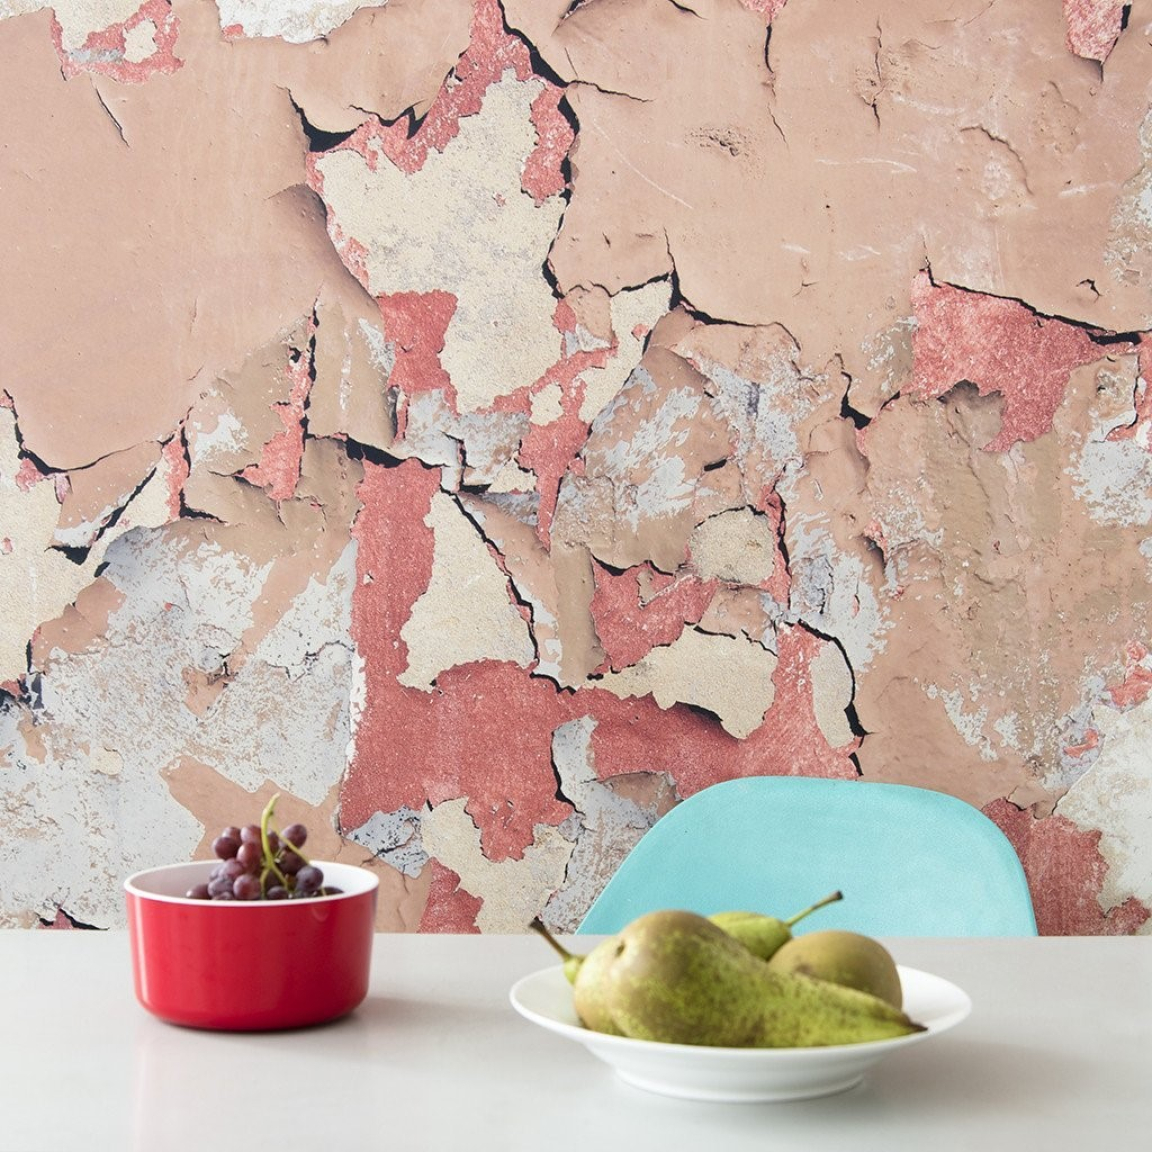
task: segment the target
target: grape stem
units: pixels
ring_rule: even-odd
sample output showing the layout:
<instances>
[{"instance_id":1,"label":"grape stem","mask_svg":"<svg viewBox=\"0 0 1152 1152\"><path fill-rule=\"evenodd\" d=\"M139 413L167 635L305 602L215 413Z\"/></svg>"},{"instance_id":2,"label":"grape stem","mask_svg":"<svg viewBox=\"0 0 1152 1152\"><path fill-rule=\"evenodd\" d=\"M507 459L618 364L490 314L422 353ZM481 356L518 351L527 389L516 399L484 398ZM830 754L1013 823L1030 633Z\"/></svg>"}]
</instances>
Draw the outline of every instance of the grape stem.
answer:
<instances>
[{"instance_id":1,"label":"grape stem","mask_svg":"<svg viewBox=\"0 0 1152 1152\"><path fill-rule=\"evenodd\" d=\"M260 824L262 848L265 865L262 876L262 892L269 872L274 873L281 885L286 888L290 887L287 878L277 865L270 846L268 831L275 806L280 794L276 793L272 797L262 812Z\"/></svg>"}]
</instances>

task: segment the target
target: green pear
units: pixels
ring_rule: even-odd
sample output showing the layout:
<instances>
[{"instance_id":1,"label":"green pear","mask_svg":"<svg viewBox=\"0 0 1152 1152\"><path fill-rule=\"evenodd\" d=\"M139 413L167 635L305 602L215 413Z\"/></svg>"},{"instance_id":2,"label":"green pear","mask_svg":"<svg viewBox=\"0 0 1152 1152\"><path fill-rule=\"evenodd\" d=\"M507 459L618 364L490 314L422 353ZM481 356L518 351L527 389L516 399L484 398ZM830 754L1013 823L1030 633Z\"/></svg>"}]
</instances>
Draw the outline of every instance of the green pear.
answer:
<instances>
[{"instance_id":1,"label":"green pear","mask_svg":"<svg viewBox=\"0 0 1152 1152\"><path fill-rule=\"evenodd\" d=\"M843 930L822 930L802 934L783 945L769 960L769 968L780 973L800 974L866 992L900 1008L903 1002L901 982L895 961L885 947L869 936Z\"/></svg>"},{"instance_id":2,"label":"green pear","mask_svg":"<svg viewBox=\"0 0 1152 1152\"><path fill-rule=\"evenodd\" d=\"M786 919L748 911L727 911L713 914L708 918L741 943L762 960L767 960L784 944L792 938L791 930L796 924L815 911L843 898L841 891L836 891L809 907Z\"/></svg>"},{"instance_id":3,"label":"green pear","mask_svg":"<svg viewBox=\"0 0 1152 1152\"><path fill-rule=\"evenodd\" d=\"M538 918L534 918L529 926L541 935L561 957L565 976L573 987L573 1004L580 1022L589 1030L616 1035L620 1034L603 1002L604 972L615 952L616 937L609 937L599 943L587 954L576 954L565 948L548 930Z\"/></svg>"},{"instance_id":4,"label":"green pear","mask_svg":"<svg viewBox=\"0 0 1152 1152\"><path fill-rule=\"evenodd\" d=\"M626 1036L653 1041L727 1047L794 1047L844 1044L889 1038L924 1030L900 1010L872 995L809 977L775 971L708 918L687 911L667 910L643 914L619 932L601 970L602 1006L614 1027Z\"/></svg>"}]
</instances>

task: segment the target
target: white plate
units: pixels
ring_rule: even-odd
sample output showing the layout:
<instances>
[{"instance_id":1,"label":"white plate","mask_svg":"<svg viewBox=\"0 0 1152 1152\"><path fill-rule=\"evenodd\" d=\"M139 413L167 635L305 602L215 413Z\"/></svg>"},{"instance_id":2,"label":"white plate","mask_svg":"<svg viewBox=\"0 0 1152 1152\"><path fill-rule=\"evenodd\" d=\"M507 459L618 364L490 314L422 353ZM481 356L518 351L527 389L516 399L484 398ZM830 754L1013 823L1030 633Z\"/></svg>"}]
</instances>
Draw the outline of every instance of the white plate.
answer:
<instances>
[{"instance_id":1,"label":"white plate","mask_svg":"<svg viewBox=\"0 0 1152 1152\"><path fill-rule=\"evenodd\" d=\"M778 1101L810 1098L841 1092L859 1083L867 1069L893 1051L938 1035L962 1021L971 1011L971 1001L963 991L943 978L900 966L905 1012L927 1031L887 1040L823 1047L762 1049L713 1047L652 1042L602 1034L583 1028L575 1014L570 986L560 966L552 966L519 980L509 992L514 1008L529 1021L584 1045L592 1054L609 1064L621 1079L634 1086L670 1096L711 1101Z\"/></svg>"}]
</instances>

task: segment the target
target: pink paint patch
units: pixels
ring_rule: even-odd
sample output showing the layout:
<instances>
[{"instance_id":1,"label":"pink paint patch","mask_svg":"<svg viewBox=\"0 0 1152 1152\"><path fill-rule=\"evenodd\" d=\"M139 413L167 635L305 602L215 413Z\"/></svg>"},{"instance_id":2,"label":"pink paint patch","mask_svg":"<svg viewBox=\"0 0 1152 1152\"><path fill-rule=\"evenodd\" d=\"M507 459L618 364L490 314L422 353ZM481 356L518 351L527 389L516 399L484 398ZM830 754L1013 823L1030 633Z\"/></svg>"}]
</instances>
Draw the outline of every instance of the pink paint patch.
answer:
<instances>
[{"instance_id":1,"label":"pink paint patch","mask_svg":"<svg viewBox=\"0 0 1152 1152\"><path fill-rule=\"evenodd\" d=\"M143 83L156 74L172 74L184 65L175 55L175 45L179 28L179 21L168 0L147 0L129 19L102 30L90 33L80 50L69 52L63 47L63 30L54 15L52 25L53 38L64 76L69 79L85 72L107 76L119 83ZM145 58L135 61L126 60L128 34L146 24L151 25L154 50Z\"/></svg>"},{"instance_id":2,"label":"pink paint patch","mask_svg":"<svg viewBox=\"0 0 1152 1152\"><path fill-rule=\"evenodd\" d=\"M1098 898L1109 866L1099 852L1100 832L1084 832L1070 821L1056 814L1037 821L1029 811L1023 811L1002 798L985 807L984 811L1007 835L1022 862L1030 887L1039 930L1042 935L1130 935L1149 919L1150 911L1133 897L1103 913Z\"/></svg>"},{"instance_id":3,"label":"pink paint patch","mask_svg":"<svg viewBox=\"0 0 1152 1152\"><path fill-rule=\"evenodd\" d=\"M482 900L471 895L459 887L460 879L458 875L435 860L431 860L429 866L432 870L432 880L427 901L419 927L419 932L475 934L480 932L475 922L483 904Z\"/></svg>"},{"instance_id":4,"label":"pink paint patch","mask_svg":"<svg viewBox=\"0 0 1152 1152\"><path fill-rule=\"evenodd\" d=\"M1071 370L1102 357L1102 351L1082 328L1042 317L1018 302L931 283L927 275L920 275L914 284L912 298L917 325L913 338L913 380L909 394L922 401L942 396L962 380L975 384L983 396L998 391L1004 398L1001 429L985 449L1005 452L1013 443L1033 441L1050 429L1055 412L1062 400Z\"/></svg>"},{"instance_id":5,"label":"pink paint patch","mask_svg":"<svg viewBox=\"0 0 1152 1152\"><path fill-rule=\"evenodd\" d=\"M1111 52L1122 30L1125 4L1123 0L1063 0L1063 13L1066 25L1066 44L1070 52L1078 56L1103 62Z\"/></svg>"},{"instance_id":6,"label":"pink paint patch","mask_svg":"<svg viewBox=\"0 0 1152 1152\"><path fill-rule=\"evenodd\" d=\"M636 663L655 647L673 643L681 634L686 625L698 622L715 594L718 581L703 581L691 575L653 579L657 592L647 603L642 602L641 576L647 572L658 578L662 576L647 565L616 574L594 562L595 592L590 606L597 636L604 651L606 668L616 671Z\"/></svg>"}]
</instances>

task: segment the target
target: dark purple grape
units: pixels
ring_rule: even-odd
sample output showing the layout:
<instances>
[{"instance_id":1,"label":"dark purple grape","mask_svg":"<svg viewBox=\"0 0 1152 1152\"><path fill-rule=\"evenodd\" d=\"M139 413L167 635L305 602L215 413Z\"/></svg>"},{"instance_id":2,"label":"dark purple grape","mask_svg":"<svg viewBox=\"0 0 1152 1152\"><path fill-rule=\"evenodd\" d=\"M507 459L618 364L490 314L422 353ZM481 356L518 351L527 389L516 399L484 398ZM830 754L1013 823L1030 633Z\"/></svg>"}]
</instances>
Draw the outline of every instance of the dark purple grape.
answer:
<instances>
[{"instance_id":1,"label":"dark purple grape","mask_svg":"<svg viewBox=\"0 0 1152 1152\"><path fill-rule=\"evenodd\" d=\"M259 843L247 841L242 843L236 855L236 859L247 872L256 872L260 867L263 860L263 849Z\"/></svg>"},{"instance_id":2,"label":"dark purple grape","mask_svg":"<svg viewBox=\"0 0 1152 1152\"><path fill-rule=\"evenodd\" d=\"M282 885L276 884L269 888L264 895L265 900L281 900L289 898L290 894L287 888Z\"/></svg>"},{"instance_id":3,"label":"dark purple grape","mask_svg":"<svg viewBox=\"0 0 1152 1152\"><path fill-rule=\"evenodd\" d=\"M254 824L244 826L241 830L240 836L241 842L249 842L259 844L262 842L262 835L260 827Z\"/></svg>"},{"instance_id":4,"label":"dark purple grape","mask_svg":"<svg viewBox=\"0 0 1152 1152\"><path fill-rule=\"evenodd\" d=\"M215 894L210 898L214 901L232 901L236 899L230 888Z\"/></svg>"},{"instance_id":5,"label":"dark purple grape","mask_svg":"<svg viewBox=\"0 0 1152 1152\"><path fill-rule=\"evenodd\" d=\"M186 897L190 899L209 899L209 887L207 883L200 883L187 891Z\"/></svg>"},{"instance_id":6,"label":"dark purple grape","mask_svg":"<svg viewBox=\"0 0 1152 1152\"><path fill-rule=\"evenodd\" d=\"M241 844L239 836L234 838L223 834L214 840L212 847L214 854L221 859L229 859L236 856Z\"/></svg>"},{"instance_id":7,"label":"dark purple grape","mask_svg":"<svg viewBox=\"0 0 1152 1152\"><path fill-rule=\"evenodd\" d=\"M307 838L307 830L303 824L299 823L294 823L282 830L281 835L283 839L296 848L302 847Z\"/></svg>"},{"instance_id":8,"label":"dark purple grape","mask_svg":"<svg viewBox=\"0 0 1152 1152\"><path fill-rule=\"evenodd\" d=\"M231 898L233 880L223 876L219 876L212 879L207 886L209 896L214 899L218 898L225 893Z\"/></svg>"},{"instance_id":9,"label":"dark purple grape","mask_svg":"<svg viewBox=\"0 0 1152 1152\"><path fill-rule=\"evenodd\" d=\"M236 879L233 884L233 894L237 900L259 900L263 894L260 878L250 873L246 873Z\"/></svg>"},{"instance_id":10,"label":"dark purple grape","mask_svg":"<svg viewBox=\"0 0 1152 1152\"><path fill-rule=\"evenodd\" d=\"M282 872L288 875L295 875L305 866L305 859L290 849L285 849L277 861L278 866Z\"/></svg>"},{"instance_id":11,"label":"dark purple grape","mask_svg":"<svg viewBox=\"0 0 1152 1152\"><path fill-rule=\"evenodd\" d=\"M297 895L311 895L318 891L323 884L323 872L314 865L306 865L297 872L295 879L295 888Z\"/></svg>"},{"instance_id":12,"label":"dark purple grape","mask_svg":"<svg viewBox=\"0 0 1152 1152\"><path fill-rule=\"evenodd\" d=\"M269 829L267 833L268 847L274 857L279 851L281 846L280 839L275 830Z\"/></svg>"},{"instance_id":13,"label":"dark purple grape","mask_svg":"<svg viewBox=\"0 0 1152 1152\"><path fill-rule=\"evenodd\" d=\"M225 862L221 868L219 874L221 878L225 880L230 884L235 881L238 877L249 871L240 859L237 857Z\"/></svg>"}]
</instances>

